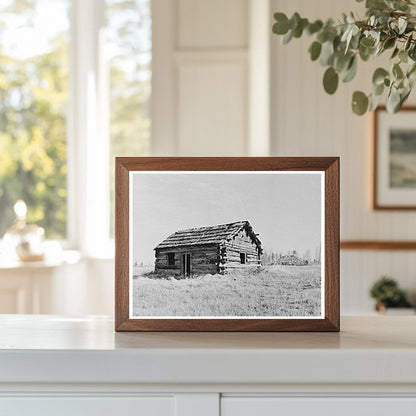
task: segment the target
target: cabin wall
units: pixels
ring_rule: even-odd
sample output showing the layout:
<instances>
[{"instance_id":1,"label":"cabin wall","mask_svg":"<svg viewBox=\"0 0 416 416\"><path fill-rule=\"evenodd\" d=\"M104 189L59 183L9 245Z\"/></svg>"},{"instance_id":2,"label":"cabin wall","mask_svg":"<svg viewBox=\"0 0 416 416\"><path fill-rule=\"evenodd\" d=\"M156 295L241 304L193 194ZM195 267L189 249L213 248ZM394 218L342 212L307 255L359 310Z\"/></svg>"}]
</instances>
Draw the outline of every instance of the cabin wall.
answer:
<instances>
[{"instance_id":1,"label":"cabin wall","mask_svg":"<svg viewBox=\"0 0 416 416\"><path fill-rule=\"evenodd\" d=\"M260 261L258 253L258 247L252 240L245 230L241 230L231 241L226 242L222 250L222 265L224 270L229 269L236 268L240 268L246 266L256 266L260 265ZM241 264L240 253L246 253L246 264Z\"/></svg>"},{"instance_id":2,"label":"cabin wall","mask_svg":"<svg viewBox=\"0 0 416 416\"><path fill-rule=\"evenodd\" d=\"M218 273L219 249L217 245L202 245L200 246L194 246L158 249L156 250L155 271L167 274L178 275L182 275L182 254L191 253L191 275L214 274ZM175 253L175 266L169 266L168 264L168 253Z\"/></svg>"}]
</instances>

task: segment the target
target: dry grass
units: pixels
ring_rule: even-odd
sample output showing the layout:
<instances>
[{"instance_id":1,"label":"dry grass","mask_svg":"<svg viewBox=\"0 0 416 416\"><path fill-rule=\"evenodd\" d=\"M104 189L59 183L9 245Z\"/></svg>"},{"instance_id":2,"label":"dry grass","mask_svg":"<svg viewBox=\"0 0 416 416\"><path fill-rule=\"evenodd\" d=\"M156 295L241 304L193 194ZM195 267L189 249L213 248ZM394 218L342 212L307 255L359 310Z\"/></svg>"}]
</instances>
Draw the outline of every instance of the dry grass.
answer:
<instances>
[{"instance_id":1,"label":"dry grass","mask_svg":"<svg viewBox=\"0 0 416 416\"><path fill-rule=\"evenodd\" d=\"M193 278L178 280L174 278L165 278L157 279L153 274L151 278L141 275L135 275L133 281L133 308L134 316L315 316L320 315L321 301L320 266L276 266L264 267L256 271L241 271L227 275L207 275Z\"/></svg>"}]
</instances>

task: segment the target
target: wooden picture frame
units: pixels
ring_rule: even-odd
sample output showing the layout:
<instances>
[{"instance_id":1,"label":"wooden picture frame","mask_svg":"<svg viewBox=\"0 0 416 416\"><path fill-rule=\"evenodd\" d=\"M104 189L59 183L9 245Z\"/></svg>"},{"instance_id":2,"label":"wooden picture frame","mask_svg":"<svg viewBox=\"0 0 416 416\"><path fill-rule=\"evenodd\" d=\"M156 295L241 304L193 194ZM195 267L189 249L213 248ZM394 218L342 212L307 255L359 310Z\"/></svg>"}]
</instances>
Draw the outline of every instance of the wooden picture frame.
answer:
<instances>
[{"instance_id":1,"label":"wooden picture frame","mask_svg":"<svg viewBox=\"0 0 416 416\"><path fill-rule=\"evenodd\" d=\"M408 106L401 109L400 113L392 114L388 113L385 106L380 106L373 113L373 181L372 206L374 210L399 210L403 211L416 209L416 172L412 168L413 163L408 159L414 155L416 160L416 126L414 122L416 114L416 106ZM405 148L401 152L393 142L398 143L402 142L402 146L410 145L412 152L410 153Z\"/></svg>"},{"instance_id":2,"label":"wooden picture frame","mask_svg":"<svg viewBox=\"0 0 416 416\"><path fill-rule=\"evenodd\" d=\"M115 242L115 331L339 331L340 300L339 287L339 157L250 157L241 158L221 157L217 158L207 157L175 157L120 157L116 159ZM214 173L220 175L228 173L232 176L243 173L248 178L255 174L259 174L259 180L269 175L272 179L280 173L281 180L301 180L318 173L320 178L320 216L317 220L320 225L320 237L324 244L318 258L323 258L321 269L321 315L304 317L290 316L251 316L247 317L233 316L221 317L211 316L181 317L171 316L167 317L131 316L131 306L132 290L130 286L130 275L134 266L130 248L135 235L131 223L134 214L133 199L139 207L145 195L134 197L133 186L140 186L146 175L164 172L166 179L178 174L190 181L190 174L194 173L195 178L201 178L201 174ZM243 228L241 235L249 239L248 228ZM271 195L277 191L270 188L267 192ZM250 237L253 245L256 237ZM153 194L159 190L154 189Z\"/></svg>"}]
</instances>

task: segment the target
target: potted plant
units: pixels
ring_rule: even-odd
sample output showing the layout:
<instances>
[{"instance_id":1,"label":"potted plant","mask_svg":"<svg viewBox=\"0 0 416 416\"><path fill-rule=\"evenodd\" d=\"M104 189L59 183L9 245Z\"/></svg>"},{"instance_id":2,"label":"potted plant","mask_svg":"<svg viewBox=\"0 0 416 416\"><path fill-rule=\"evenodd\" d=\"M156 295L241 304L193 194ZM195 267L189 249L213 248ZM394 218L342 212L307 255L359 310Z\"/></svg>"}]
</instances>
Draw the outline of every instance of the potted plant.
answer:
<instances>
[{"instance_id":1,"label":"potted plant","mask_svg":"<svg viewBox=\"0 0 416 416\"><path fill-rule=\"evenodd\" d=\"M411 308L411 305L407 299L405 294L398 286L397 282L393 279L386 276L383 276L378 280L374 283L370 290L370 296L376 300L376 310L380 312L386 312L387 308Z\"/></svg>"},{"instance_id":2,"label":"potted plant","mask_svg":"<svg viewBox=\"0 0 416 416\"><path fill-rule=\"evenodd\" d=\"M312 61L318 61L326 68L323 78L323 85L326 92L331 95L336 92L339 82L349 82L356 76L359 60L366 62L375 57L385 54L389 54L390 65L377 68L372 76L372 91L368 94L361 91L354 91L352 98L352 111L358 115L362 115L375 109L385 94L387 110L392 113L399 111L413 89L416 76L416 0L365 0L365 18L359 19L353 13L345 14L338 20L328 19L327 21L317 20L312 22L296 13L290 18L280 11L274 14L275 22L272 29L275 34L283 36L283 43L287 44L294 38L298 38L305 34L312 36L314 39L309 48L310 57ZM364 0L355 0L361 4Z\"/></svg>"}]
</instances>

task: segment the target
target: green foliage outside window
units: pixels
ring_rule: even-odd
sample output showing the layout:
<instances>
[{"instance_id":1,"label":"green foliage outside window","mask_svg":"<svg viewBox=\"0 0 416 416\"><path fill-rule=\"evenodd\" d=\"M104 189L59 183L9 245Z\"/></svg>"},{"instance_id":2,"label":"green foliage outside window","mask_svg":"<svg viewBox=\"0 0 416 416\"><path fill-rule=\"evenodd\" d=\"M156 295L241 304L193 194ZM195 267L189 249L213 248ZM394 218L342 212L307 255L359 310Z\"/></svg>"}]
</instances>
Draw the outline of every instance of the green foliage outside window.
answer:
<instances>
[{"instance_id":1,"label":"green foliage outside window","mask_svg":"<svg viewBox=\"0 0 416 416\"><path fill-rule=\"evenodd\" d=\"M28 207L27 221L45 228L47 238L65 239L67 232L67 126L69 64L69 10L70 0L3 0L0 5L0 239L14 219L13 206L17 199L23 199ZM150 130L151 60L151 13L150 0L106 0L107 55L109 76L110 180L109 199L111 215L109 235L113 234L114 212L114 156L138 156L148 154ZM12 38L17 27L36 31L31 36L40 36L44 30L54 31L38 53L24 44L25 39ZM54 12L51 7L59 8L60 20L65 20L66 28L48 20L38 21L42 10L48 9L50 19ZM14 42L18 51L9 45Z\"/></svg>"},{"instance_id":2,"label":"green foliage outside window","mask_svg":"<svg viewBox=\"0 0 416 416\"><path fill-rule=\"evenodd\" d=\"M45 228L48 238L64 238L66 234L67 202L66 177L67 173L66 156L66 108L68 97L68 42L66 30L56 34L44 52L32 55L29 46L15 53L5 48L7 37L10 38L16 25L29 28L34 26L35 1L15 1L6 2L0 9L0 238L14 220L13 206L17 199L23 199L28 205L28 222L35 223Z\"/></svg>"}]
</instances>

